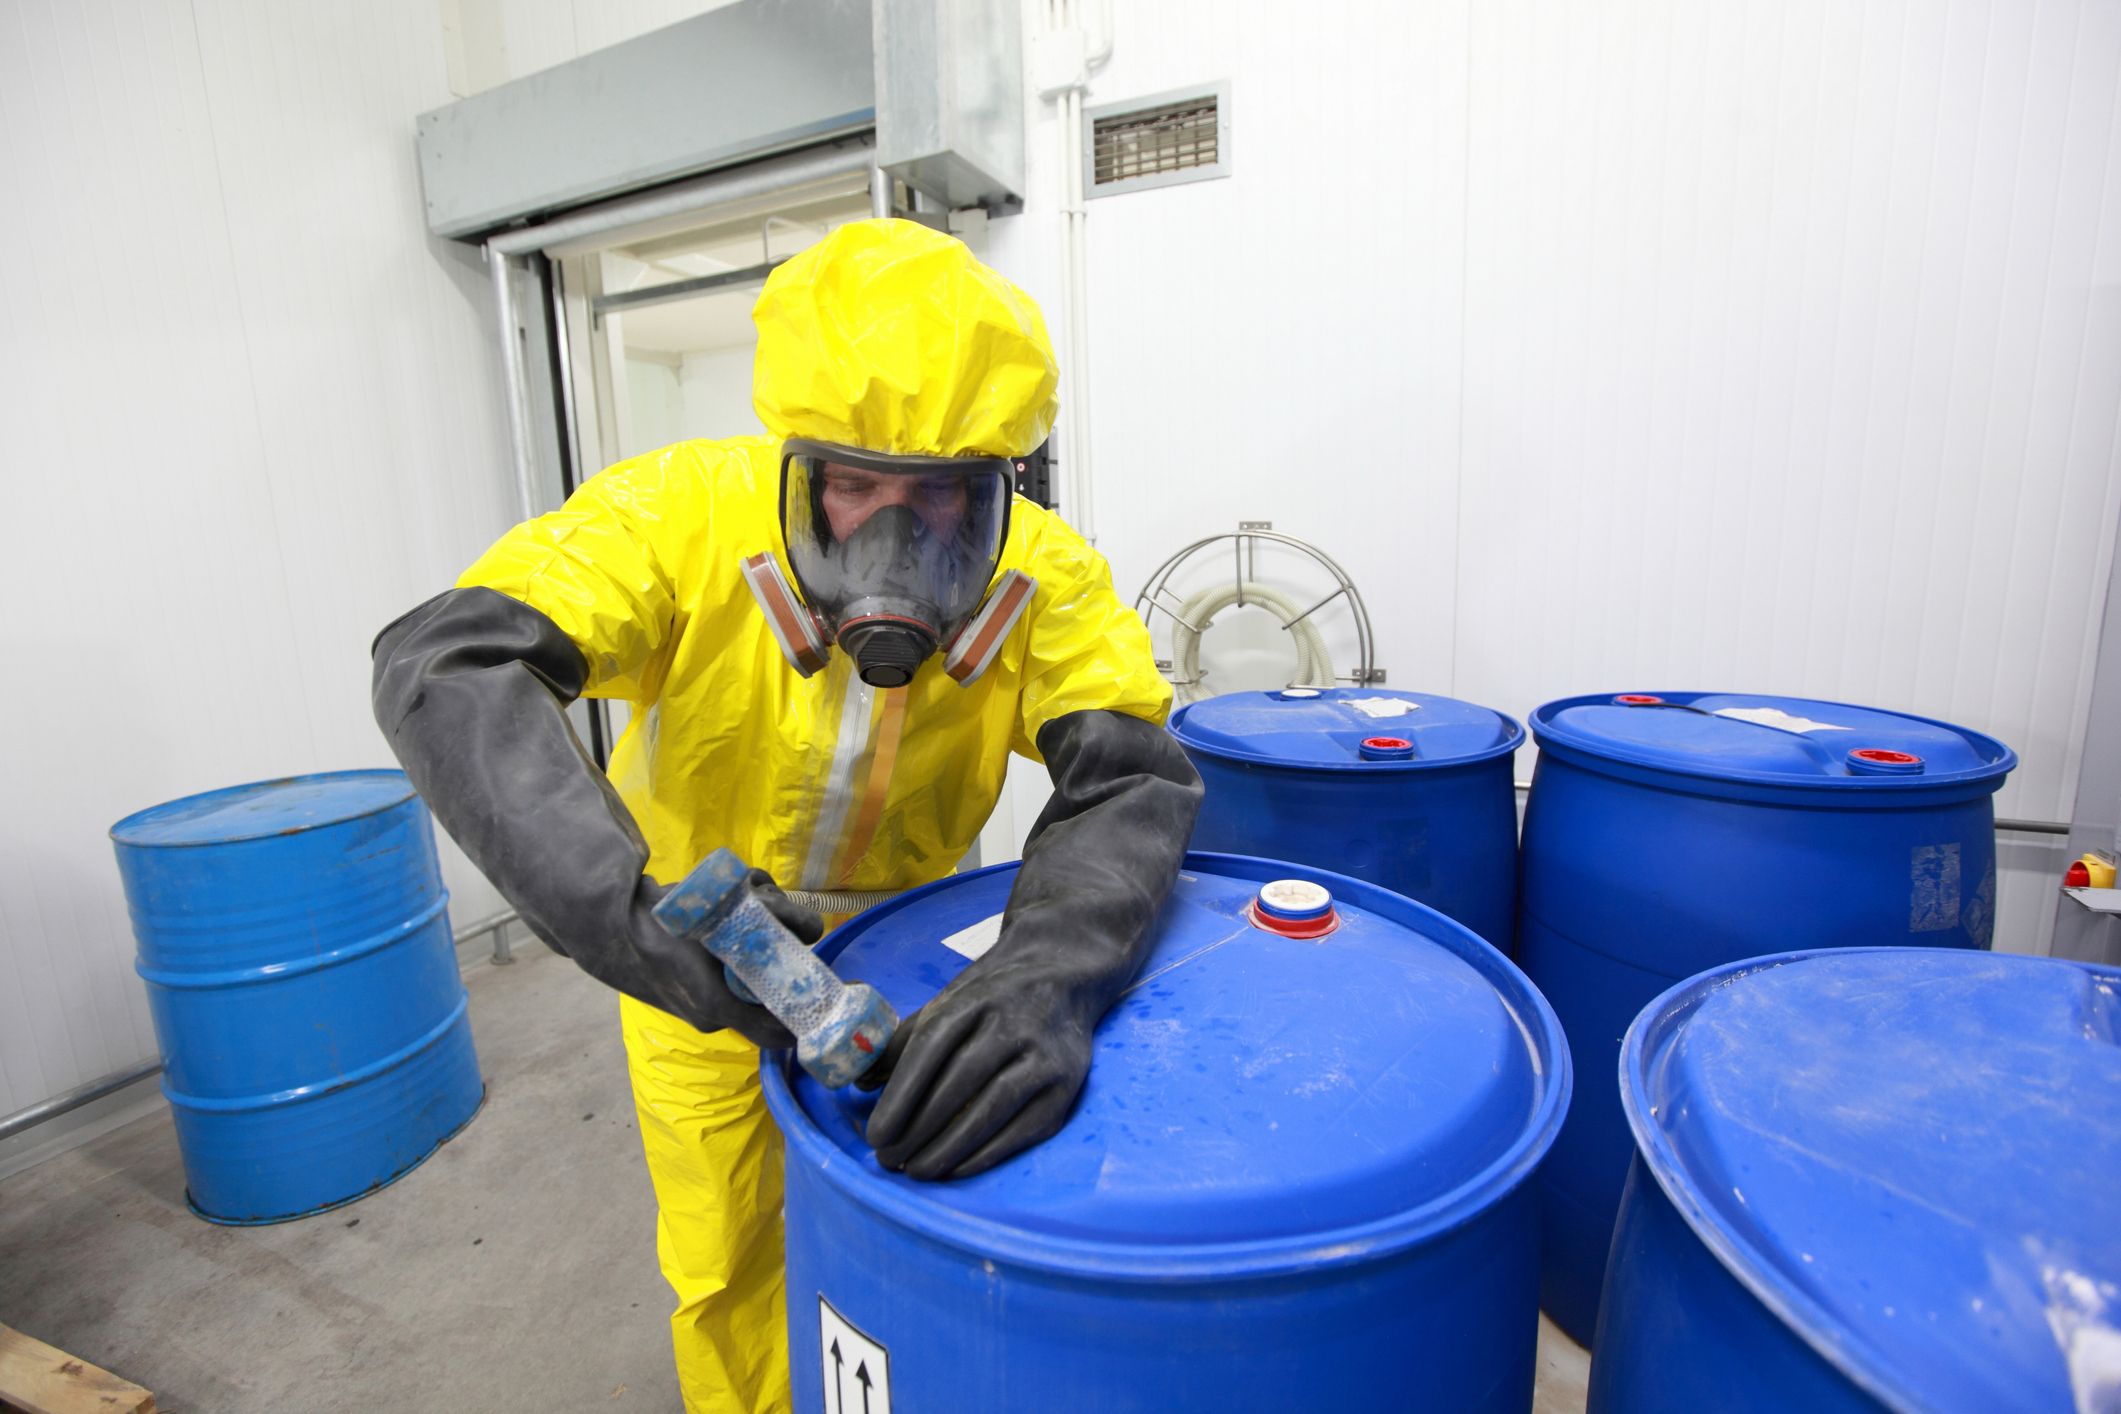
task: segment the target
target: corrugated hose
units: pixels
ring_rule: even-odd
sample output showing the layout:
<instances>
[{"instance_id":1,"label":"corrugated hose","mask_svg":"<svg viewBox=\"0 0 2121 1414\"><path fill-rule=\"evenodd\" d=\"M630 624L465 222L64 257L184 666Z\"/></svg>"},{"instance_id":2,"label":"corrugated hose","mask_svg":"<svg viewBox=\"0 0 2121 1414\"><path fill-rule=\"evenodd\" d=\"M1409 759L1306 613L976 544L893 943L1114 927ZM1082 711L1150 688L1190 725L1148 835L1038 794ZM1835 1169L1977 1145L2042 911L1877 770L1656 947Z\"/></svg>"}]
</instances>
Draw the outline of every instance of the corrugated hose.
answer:
<instances>
[{"instance_id":1,"label":"corrugated hose","mask_svg":"<svg viewBox=\"0 0 2121 1414\"><path fill-rule=\"evenodd\" d=\"M824 916L852 915L897 897L900 891L817 891L798 889L785 889L784 893L789 899Z\"/></svg>"},{"instance_id":2,"label":"corrugated hose","mask_svg":"<svg viewBox=\"0 0 2121 1414\"><path fill-rule=\"evenodd\" d=\"M1248 582L1230 582L1202 591L1186 601L1172 628L1173 674L1180 704L1208 698L1213 692L1203 684L1199 661L1200 639L1216 615L1236 602L1257 603L1275 613L1295 640L1299 665L1291 685L1331 686L1335 681L1333 666L1322 636L1310 619L1297 619L1302 611L1286 596L1269 586Z\"/></svg>"}]
</instances>

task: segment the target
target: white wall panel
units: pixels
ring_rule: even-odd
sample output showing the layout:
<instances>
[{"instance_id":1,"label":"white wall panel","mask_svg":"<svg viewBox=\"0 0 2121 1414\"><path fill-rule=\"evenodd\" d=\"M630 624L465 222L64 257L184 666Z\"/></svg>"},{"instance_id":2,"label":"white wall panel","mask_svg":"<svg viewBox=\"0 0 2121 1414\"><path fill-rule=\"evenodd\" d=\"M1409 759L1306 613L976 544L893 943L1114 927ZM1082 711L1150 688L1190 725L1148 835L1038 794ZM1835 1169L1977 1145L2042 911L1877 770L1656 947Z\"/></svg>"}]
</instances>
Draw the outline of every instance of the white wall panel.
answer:
<instances>
[{"instance_id":1,"label":"white wall panel","mask_svg":"<svg viewBox=\"0 0 2121 1414\"><path fill-rule=\"evenodd\" d=\"M753 346L741 346L685 353L679 370L682 390L682 436L715 438L760 435L763 430L752 401Z\"/></svg>"},{"instance_id":2,"label":"white wall panel","mask_svg":"<svg viewBox=\"0 0 2121 1414\"><path fill-rule=\"evenodd\" d=\"M1234 81L1234 176L1088 202L1098 537L1129 597L1165 552L1243 518L1268 518L1342 556L1371 601L1392 685L1450 692L1521 714L1549 697L1608 688L1708 686L1850 699L1941 716L1996 733L2024 757L2001 812L2050 819L2066 813L2121 485L2121 183L2114 182L2121 13L2113 4L1619 0L1304 6L1137 0L1117 7L1117 51L1090 94L1099 103L1224 77ZM1055 309L1052 108L1035 100L1029 213L990 228L989 253ZM2002 936L2041 951L2054 849L2018 839L2004 853Z\"/></svg>"},{"instance_id":3,"label":"white wall panel","mask_svg":"<svg viewBox=\"0 0 2121 1414\"><path fill-rule=\"evenodd\" d=\"M2049 819L2066 814L2118 496L2115 426L2121 407L2121 300L2116 300L2112 170L2121 79L2121 10L2105 5L1516 3L1478 7L1472 43L1463 527L1455 688L1515 710L1567 692L1708 685L1849 699L1944 717L1992 732L2022 753L2001 812ZM2021 942L2044 928L2046 849L2008 851L2002 936Z\"/></svg>"},{"instance_id":4,"label":"white wall panel","mask_svg":"<svg viewBox=\"0 0 2121 1414\"><path fill-rule=\"evenodd\" d=\"M1227 79L1231 87L1233 177L1088 201L1090 378L1096 485L1095 537L1129 603L1165 557L1192 541L1256 518L1322 545L1355 576L1380 624L1379 658L1395 684L1435 684L1450 663L1455 567L1467 21L1464 0L1335 0L1301 7L1255 0L1131 0L1117 5L1114 56L1092 79L1091 106ZM1027 94L1027 214L990 223L975 245L1038 299L1059 336L1057 132L1054 105ZM1012 857L1048 793L1040 770L1012 770L1010 789L980 845L986 862ZM1333 613L1320 615L1344 672L1353 662L1345 624ZM1026 37L1044 28L1043 5L1025 5Z\"/></svg>"},{"instance_id":5,"label":"white wall panel","mask_svg":"<svg viewBox=\"0 0 2121 1414\"><path fill-rule=\"evenodd\" d=\"M24 668L5 706L8 748L0 760L0 1113L143 1058L155 1049L106 828L123 813L186 793L280 774L391 763L367 709L368 641L388 618L440 588L507 522L510 503L484 274L475 254L425 239L412 154L412 115L448 100L437 12L427 0L348 6L0 2L0 181L11 215L0 227L0 383L12 390L0 443L11 543L0 564L10 660ZM455 916L466 921L495 907L493 893L448 850Z\"/></svg>"},{"instance_id":6,"label":"white wall panel","mask_svg":"<svg viewBox=\"0 0 2121 1414\"><path fill-rule=\"evenodd\" d=\"M2118 495L2114 430L2121 403L2121 305L2110 282L2121 227L2109 215L2121 62L2121 10L2104 5L1517 3L1478 7L1473 38L1462 568L1456 688L1517 709L1572 690L1708 685L1846 698L1945 717L1996 733L2024 757L2000 804L2006 814L2064 814Z\"/></svg>"},{"instance_id":7,"label":"white wall panel","mask_svg":"<svg viewBox=\"0 0 2121 1414\"><path fill-rule=\"evenodd\" d=\"M448 40L451 90L458 96L467 96L725 6L736 0L439 0L439 15Z\"/></svg>"},{"instance_id":8,"label":"white wall panel","mask_svg":"<svg viewBox=\"0 0 2121 1414\"><path fill-rule=\"evenodd\" d=\"M1089 96L1096 105L1222 79L1231 82L1233 177L1089 200L1090 376L1096 473L1096 536L1130 602L1161 560L1191 540L1257 518L1326 546L1369 594L1381 628L1380 656L1395 683L1433 682L1449 665L1454 593L1463 211L1466 17L1463 3L1347 0L1304 6L1176 2L1119 6L1118 44ZM1052 180L1054 124L1046 106L1032 133L1034 191ZM1020 270L1014 225L1055 221L1050 201L1031 216L992 227L996 258ZM1029 281L1053 311L1053 285Z\"/></svg>"}]
</instances>

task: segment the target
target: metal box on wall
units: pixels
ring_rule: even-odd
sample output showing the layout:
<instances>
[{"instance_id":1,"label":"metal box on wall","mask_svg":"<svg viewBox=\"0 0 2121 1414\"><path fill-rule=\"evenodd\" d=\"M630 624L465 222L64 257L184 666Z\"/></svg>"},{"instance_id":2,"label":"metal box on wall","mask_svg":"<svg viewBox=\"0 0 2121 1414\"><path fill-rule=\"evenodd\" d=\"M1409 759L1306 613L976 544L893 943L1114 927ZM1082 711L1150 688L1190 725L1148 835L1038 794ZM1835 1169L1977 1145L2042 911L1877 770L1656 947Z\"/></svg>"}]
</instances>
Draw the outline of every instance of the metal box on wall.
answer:
<instances>
[{"instance_id":1,"label":"metal box on wall","mask_svg":"<svg viewBox=\"0 0 2121 1414\"><path fill-rule=\"evenodd\" d=\"M980 0L877 0L874 11L875 97L879 165L887 172L950 207L1012 208L1020 205L1026 181L1021 17L1017 6Z\"/></svg>"},{"instance_id":2,"label":"metal box on wall","mask_svg":"<svg viewBox=\"0 0 2121 1414\"><path fill-rule=\"evenodd\" d=\"M436 235L470 240L525 217L556 211L869 128L874 111L870 10L857 0L744 0L496 87L418 117L417 146L428 225Z\"/></svg>"}]
</instances>

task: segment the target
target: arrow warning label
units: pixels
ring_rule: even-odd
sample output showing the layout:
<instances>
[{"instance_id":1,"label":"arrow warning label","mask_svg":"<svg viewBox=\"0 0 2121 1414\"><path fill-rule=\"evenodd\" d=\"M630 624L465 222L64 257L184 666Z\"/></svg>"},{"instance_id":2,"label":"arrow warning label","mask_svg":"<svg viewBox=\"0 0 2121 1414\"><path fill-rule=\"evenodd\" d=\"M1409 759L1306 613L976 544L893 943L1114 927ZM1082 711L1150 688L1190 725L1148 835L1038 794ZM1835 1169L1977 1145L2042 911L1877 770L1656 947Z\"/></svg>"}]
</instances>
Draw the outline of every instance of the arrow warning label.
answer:
<instances>
[{"instance_id":1,"label":"arrow warning label","mask_svg":"<svg viewBox=\"0 0 2121 1414\"><path fill-rule=\"evenodd\" d=\"M889 1414L891 1407L887 1350L847 1321L821 1293L819 1303L823 1388L825 1393L824 1414Z\"/></svg>"}]
</instances>

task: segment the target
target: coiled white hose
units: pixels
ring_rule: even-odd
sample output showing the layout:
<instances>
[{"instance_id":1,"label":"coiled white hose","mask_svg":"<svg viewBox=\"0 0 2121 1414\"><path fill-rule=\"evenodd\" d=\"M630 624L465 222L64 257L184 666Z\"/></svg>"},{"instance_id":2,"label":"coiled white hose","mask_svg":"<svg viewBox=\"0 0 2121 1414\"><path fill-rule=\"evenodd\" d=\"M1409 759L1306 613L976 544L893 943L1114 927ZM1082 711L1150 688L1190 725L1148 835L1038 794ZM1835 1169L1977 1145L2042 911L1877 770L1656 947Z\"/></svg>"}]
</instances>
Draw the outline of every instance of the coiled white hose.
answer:
<instances>
[{"instance_id":1,"label":"coiled white hose","mask_svg":"<svg viewBox=\"0 0 2121 1414\"><path fill-rule=\"evenodd\" d=\"M783 891L789 899L824 916L852 915L897 897L901 891L816 891L791 888Z\"/></svg>"},{"instance_id":2,"label":"coiled white hose","mask_svg":"<svg viewBox=\"0 0 2121 1414\"><path fill-rule=\"evenodd\" d=\"M1223 582L1187 600L1172 629L1173 673L1180 704L1208 698L1215 692L1201 680L1199 658L1201 637L1217 613L1241 600L1248 605L1256 603L1273 611L1285 625L1302 612L1292 600L1273 588L1256 583ZM1333 666L1323 638L1311 619L1307 617L1288 630L1295 642L1298 662L1291 684L1330 686L1335 680Z\"/></svg>"}]
</instances>

